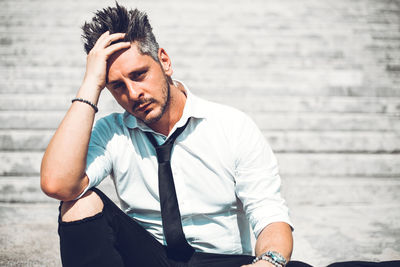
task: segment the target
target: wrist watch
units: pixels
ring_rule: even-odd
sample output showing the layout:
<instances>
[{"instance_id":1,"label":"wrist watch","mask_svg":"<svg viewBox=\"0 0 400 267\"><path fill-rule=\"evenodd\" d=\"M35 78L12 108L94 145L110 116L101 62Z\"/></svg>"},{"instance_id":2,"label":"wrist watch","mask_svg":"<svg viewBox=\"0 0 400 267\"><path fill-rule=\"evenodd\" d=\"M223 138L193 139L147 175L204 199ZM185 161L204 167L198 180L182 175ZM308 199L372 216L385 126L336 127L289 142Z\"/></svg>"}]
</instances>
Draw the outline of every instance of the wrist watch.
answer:
<instances>
[{"instance_id":1,"label":"wrist watch","mask_svg":"<svg viewBox=\"0 0 400 267\"><path fill-rule=\"evenodd\" d=\"M263 260L267 261L271 263L277 267L285 267L287 263L286 259L279 253L274 251L267 251L254 259L253 263L255 263L259 261L259 260Z\"/></svg>"}]
</instances>

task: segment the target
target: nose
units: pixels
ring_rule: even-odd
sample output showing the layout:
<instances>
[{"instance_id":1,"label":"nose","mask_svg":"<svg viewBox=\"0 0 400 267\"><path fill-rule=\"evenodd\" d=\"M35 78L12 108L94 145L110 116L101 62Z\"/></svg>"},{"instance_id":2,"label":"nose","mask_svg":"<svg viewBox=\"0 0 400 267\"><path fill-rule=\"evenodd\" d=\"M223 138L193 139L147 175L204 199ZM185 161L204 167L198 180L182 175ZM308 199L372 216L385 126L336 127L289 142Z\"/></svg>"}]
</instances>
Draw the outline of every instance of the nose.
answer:
<instances>
[{"instance_id":1,"label":"nose","mask_svg":"<svg viewBox=\"0 0 400 267\"><path fill-rule=\"evenodd\" d=\"M144 93L142 89L133 82L128 80L129 81L125 81L125 85L127 89L129 96L130 99L134 101L137 101L144 97Z\"/></svg>"}]
</instances>

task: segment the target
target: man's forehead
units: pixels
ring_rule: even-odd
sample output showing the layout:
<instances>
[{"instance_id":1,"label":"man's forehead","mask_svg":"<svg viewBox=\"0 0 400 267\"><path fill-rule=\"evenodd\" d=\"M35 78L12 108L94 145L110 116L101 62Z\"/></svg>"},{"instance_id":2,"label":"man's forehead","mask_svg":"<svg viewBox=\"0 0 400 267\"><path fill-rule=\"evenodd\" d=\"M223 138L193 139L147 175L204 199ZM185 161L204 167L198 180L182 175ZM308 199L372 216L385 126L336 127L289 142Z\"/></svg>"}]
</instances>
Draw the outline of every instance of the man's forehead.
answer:
<instances>
[{"instance_id":1,"label":"man's forehead","mask_svg":"<svg viewBox=\"0 0 400 267\"><path fill-rule=\"evenodd\" d=\"M118 73L122 73L122 74L131 72L140 69L149 64L149 56L141 54L138 49L136 44L132 43L130 48L121 50L116 52L110 56L107 62L107 83L111 82L116 79L115 74Z\"/></svg>"},{"instance_id":2,"label":"man's forehead","mask_svg":"<svg viewBox=\"0 0 400 267\"><path fill-rule=\"evenodd\" d=\"M112 65L115 61L121 58L122 59L124 59L124 57L136 57L141 55L141 54L136 43L137 42L132 42L130 47L128 48L122 49L117 51L110 56L107 62L108 67Z\"/></svg>"}]
</instances>

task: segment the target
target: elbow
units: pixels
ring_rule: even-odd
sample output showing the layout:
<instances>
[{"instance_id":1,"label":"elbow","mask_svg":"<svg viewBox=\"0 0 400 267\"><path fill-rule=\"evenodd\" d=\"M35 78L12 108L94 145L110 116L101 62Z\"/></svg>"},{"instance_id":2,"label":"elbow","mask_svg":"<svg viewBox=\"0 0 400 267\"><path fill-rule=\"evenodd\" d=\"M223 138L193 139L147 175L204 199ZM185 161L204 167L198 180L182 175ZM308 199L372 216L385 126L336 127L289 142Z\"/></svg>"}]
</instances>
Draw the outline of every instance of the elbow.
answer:
<instances>
[{"instance_id":1,"label":"elbow","mask_svg":"<svg viewBox=\"0 0 400 267\"><path fill-rule=\"evenodd\" d=\"M63 192L63 190L60 184L55 179L50 176L41 173L41 179L40 183L41 189L47 196L60 200L65 201L65 195L61 192Z\"/></svg>"},{"instance_id":2,"label":"elbow","mask_svg":"<svg viewBox=\"0 0 400 267\"><path fill-rule=\"evenodd\" d=\"M69 201L73 200L77 197L78 197L80 192L76 192L77 190L70 187L69 187L60 181L65 181L65 180L61 178L55 178L57 177L50 175L45 174L47 173L41 173L41 178L40 182L41 190L49 197L63 201Z\"/></svg>"},{"instance_id":3,"label":"elbow","mask_svg":"<svg viewBox=\"0 0 400 267\"><path fill-rule=\"evenodd\" d=\"M46 160L46 152L41 162L40 177L40 186L43 193L52 198L54 198L60 200L64 200L64 197L62 193L63 190L61 180L62 182L62 179L56 171L56 169L50 167Z\"/></svg>"},{"instance_id":4,"label":"elbow","mask_svg":"<svg viewBox=\"0 0 400 267\"><path fill-rule=\"evenodd\" d=\"M42 192L46 194L48 196L59 200L63 200L63 197L61 193L62 190L61 189L53 180L41 174L41 179L40 184Z\"/></svg>"},{"instance_id":5,"label":"elbow","mask_svg":"<svg viewBox=\"0 0 400 267\"><path fill-rule=\"evenodd\" d=\"M40 183L41 189L47 196L63 201L70 201L76 199L81 193L88 184L88 179L85 179L85 174L78 173L73 171L66 171L62 169L51 167L43 158L40 173Z\"/></svg>"}]
</instances>

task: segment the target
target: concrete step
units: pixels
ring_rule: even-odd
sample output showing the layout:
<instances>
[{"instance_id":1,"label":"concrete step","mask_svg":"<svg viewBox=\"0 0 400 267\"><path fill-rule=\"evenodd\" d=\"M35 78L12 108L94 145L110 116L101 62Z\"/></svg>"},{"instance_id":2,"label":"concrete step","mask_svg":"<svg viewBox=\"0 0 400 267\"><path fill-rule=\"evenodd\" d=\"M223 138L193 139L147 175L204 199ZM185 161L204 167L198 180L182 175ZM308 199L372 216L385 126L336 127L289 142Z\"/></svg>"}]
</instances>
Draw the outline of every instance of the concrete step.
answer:
<instances>
[{"instance_id":1,"label":"concrete step","mask_svg":"<svg viewBox=\"0 0 400 267\"><path fill-rule=\"evenodd\" d=\"M317 153L389 153L400 153L400 139L398 133L388 132L365 131L361 132L319 131L264 131L264 135L275 152L281 152L286 153L290 152ZM0 130L0 151L44 151L53 135L55 130L24 130Z\"/></svg>"},{"instance_id":2,"label":"concrete step","mask_svg":"<svg viewBox=\"0 0 400 267\"><path fill-rule=\"evenodd\" d=\"M202 63L214 68L215 72L206 72L209 78L216 79L215 73L231 76L232 72L236 72L239 64L236 60L231 60L231 65L223 65L223 61L218 57L226 54L230 51L235 53L236 58L241 58L246 68L241 69L244 75L253 78L255 73L261 73L262 69L256 69L255 67L265 67L267 57L271 72L265 74L276 81L277 76L301 79L311 84L312 80L321 78L321 73L327 74L327 84L350 84L355 85L362 81L362 72L376 64L371 58L357 59L365 64L364 70L356 71L358 67L355 62L354 55L343 55L344 51L337 47L327 51L322 44L318 44L313 40L306 39L301 36L291 36L293 43L288 43L289 37L275 36L273 41L278 42L285 38L286 44L280 48L276 43L268 44L269 38L265 37L253 43L262 49L251 50L248 44L240 47L232 47L222 46L222 42L217 41L210 46L206 39L198 39L204 44L198 44L196 48L187 46L187 38L196 38L195 33L186 35L178 39L167 40L163 45L173 48L179 48L179 52L173 59L173 68L184 71L188 61L196 61L199 54L205 54L208 60ZM69 70L73 70L77 76L84 71L85 61L81 44L74 38L65 38L65 35L74 36L79 36L81 32L57 28L53 30L47 29L42 32L52 35L52 39L46 44L46 50L40 45L25 46L25 43L34 42L40 42L40 37L33 35L21 34L14 37L10 36L6 39L10 44L0 47L0 55L7 59L9 63L13 62L15 66L22 65L14 73L8 74L18 79L24 79L23 73L28 75L24 78L50 79L56 77L55 73L64 76L69 74ZM29 54L29 58L24 58L22 62L33 63L39 60L38 55L56 55L60 50L61 46L64 55L68 54L70 58L66 61L67 65L58 65L60 58L56 56L53 61L45 59L38 68L32 69L15 60L19 57ZM389 47L388 49L374 50L375 60L387 61L395 66L396 62L395 58L399 56L399 52ZM209 34L206 38L221 40L221 34ZM48 69L52 66L66 66L66 73L58 73L62 68ZM0 69L0 74L7 77L8 72L15 68L5 69ZM333 77L338 78L338 74L344 77L344 81L334 81ZM301 55L298 50L298 45L306 47ZM306 66L307 62L313 61L313 66ZM353 75L353 81L348 80L349 75ZM315 70L314 74L309 73L310 69ZM324 63L330 62L329 69ZM313 49L307 49L307 46L314 46ZM75 65L68 64L74 60ZM390 58L385 58L386 52ZM6 66L4 61L0 66ZM305 74L302 79L299 74ZM288 67L284 73L284 66ZM45 76L47 70L49 75Z\"/></svg>"},{"instance_id":3,"label":"concrete step","mask_svg":"<svg viewBox=\"0 0 400 267\"><path fill-rule=\"evenodd\" d=\"M46 149L49 142L55 131L53 130L0 130L0 151L43 151Z\"/></svg>"},{"instance_id":4,"label":"concrete step","mask_svg":"<svg viewBox=\"0 0 400 267\"><path fill-rule=\"evenodd\" d=\"M280 171L283 176L289 175L292 176L316 176L320 177L331 176L335 176L376 177L400 177L400 154L333 154L319 153L315 154L289 153L276 153L280 167Z\"/></svg>"},{"instance_id":5,"label":"concrete step","mask_svg":"<svg viewBox=\"0 0 400 267\"><path fill-rule=\"evenodd\" d=\"M250 114L262 131L275 130L284 130L325 131L389 131L398 132L400 129L400 117L396 115L364 114L349 114L317 113L276 113L278 114L267 113L257 114Z\"/></svg>"},{"instance_id":6,"label":"concrete step","mask_svg":"<svg viewBox=\"0 0 400 267\"><path fill-rule=\"evenodd\" d=\"M339 153L335 154L329 153L276 153L279 162L282 175L301 176L351 176L372 177L376 176L381 177L400 177L400 154L345 154ZM39 175L41 160L44 152L3 152L0 152L0 176L28 176Z\"/></svg>"},{"instance_id":7,"label":"concrete step","mask_svg":"<svg viewBox=\"0 0 400 267\"><path fill-rule=\"evenodd\" d=\"M205 94L200 96L215 102L233 106L245 112L303 112L346 113L375 113L400 114L400 98L394 97L329 97L307 96L277 96L227 95ZM70 105L70 100L74 98L74 94L58 94L49 94L45 95L39 94L26 94L22 96L19 94L0 94L0 111L36 111L40 110L47 111L60 111L67 110ZM122 110L108 91L104 90L102 94L98 105L101 110L105 111Z\"/></svg>"},{"instance_id":8,"label":"concrete step","mask_svg":"<svg viewBox=\"0 0 400 267\"><path fill-rule=\"evenodd\" d=\"M39 175L40 169L41 160L44 152L0 152L0 163L1 161L0 170L0 176L8 175L11 176L19 176L24 175L28 176Z\"/></svg>"},{"instance_id":9,"label":"concrete step","mask_svg":"<svg viewBox=\"0 0 400 267\"><path fill-rule=\"evenodd\" d=\"M265 97L246 95L242 96L238 95L210 95L204 95L204 98L209 99L216 102L221 103L235 107L246 112L301 112L336 113L377 113L400 114L400 98L392 97L339 97L297 96L263 96Z\"/></svg>"},{"instance_id":10,"label":"concrete step","mask_svg":"<svg viewBox=\"0 0 400 267\"><path fill-rule=\"evenodd\" d=\"M282 193L287 201L289 206L296 206L298 205L323 207L334 206L344 206L348 207L357 206L371 206L375 204L381 205L386 204L395 204L400 205L400 203L394 203L393 200L398 199L400 190L400 176L391 178L379 177L332 177L328 176L324 177L310 176L282 176Z\"/></svg>"},{"instance_id":11,"label":"concrete step","mask_svg":"<svg viewBox=\"0 0 400 267\"><path fill-rule=\"evenodd\" d=\"M297 130L320 131L389 131L398 132L400 129L400 115L376 114L343 114L306 112L302 113L265 113L261 113L249 114L263 131L274 130ZM0 129L4 130L9 129L33 129L37 130L42 129L56 129L64 116L65 111L56 111L52 112L42 111L20 112L4 111L0 113ZM100 111L98 118L109 113L105 111Z\"/></svg>"},{"instance_id":12,"label":"concrete step","mask_svg":"<svg viewBox=\"0 0 400 267\"><path fill-rule=\"evenodd\" d=\"M328 176L322 177L316 176L282 175L282 193L290 206L305 205L309 205L322 207L327 206L354 206L365 205L365 206L377 204L390 203L393 199L397 199L400 188L400 176L396 177L362 177L350 176L338 177ZM40 180L39 176L4 176L0 178L0 202L9 203L37 203L54 202L55 200L45 195L40 188ZM118 200L112 180L108 177L103 180L99 187L103 191L114 201L118 203Z\"/></svg>"},{"instance_id":13,"label":"concrete step","mask_svg":"<svg viewBox=\"0 0 400 267\"><path fill-rule=\"evenodd\" d=\"M380 85L363 84L353 85L349 84L340 85L320 84L316 85L318 77L313 82L309 82L300 80L297 82L282 82L281 79L286 80L292 80L293 77L286 73L275 72L275 77L267 77L264 79L254 80L250 85L244 81L235 81L233 77L221 78L226 74L222 73L215 77L205 73L199 73L203 80L196 80L191 76L195 69L190 72L186 71L175 77L187 82L196 94L212 94L214 93L230 95L282 96L292 95L297 96L345 96L368 97L400 97L400 92L395 83L390 82ZM0 94L11 94L16 92L25 94L48 93L55 93L74 94L78 90L82 80L81 76L71 80L71 77L62 76L53 78L22 80L0 79ZM49 67L70 66L74 66L79 63L71 58L66 61L64 56L59 58L51 56L53 59L48 64L54 64ZM13 59L8 58L1 62L6 65L18 67L19 58ZM31 56L26 64L35 66L42 63L42 57L35 58ZM82 65L82 76L84 72L84 68ZM232 75L237 76L242 74L237 73ZM203 83L205 78L208 83ZM259 73L260 77L265 74ZM284 73L286 77L281 77Z\"/></svg>"},{"instance_id":14,"label":"concrete step","mask_svg":"<svg viewBox=\"0 0 400 267\"><path fill-rule=\"evenodd\" d=\"M40 179L38 175L34 176L6 176L0 177L0 203L53 203L58 201L49 197L42 192L40 188ZM108 176L98 187L111 198L114 202L119 203L112 180Z\"/></svg>"},{"instance_id":15,"label":"concrete step","mask_svg":"<svg viewBox=\"0 0 400 267\"><path fill-rule=\"evenodd\" d=\"M265 131L264 134L275 152L280 152L285 153L290 152L313 153L400 153L400 136L398 133L386 132L340 132L336 131L330 132L308 131Z\"/></svg>"},{"instance_id":16,"label":"concrete step","mask_svg":"<svg viewBox=\"0 0 400 267\"><path fill-rule=\"evenodd\" d=\"M68 78L58 77L57 79L35 80L8 80L0 79L0 93L9 93L7 94L18 92L19 94L40 93L74 93L79 89L80 81L75 81ZM13 64L8 62L7 64Z\"/></svg>"},{"instance_id":17,"label":"concrete step","mask_svg":"<svg viewBox=\"0 0 400 267\"><path fill-rule=\"evenodd\" d=\"M37 175L35 176L8 176L0 177L0 202L11 203L37 203L52 202L56 202L56 200L50 198L43 193L40 188L40 179Z\"/></svg>"}]
</instances>

